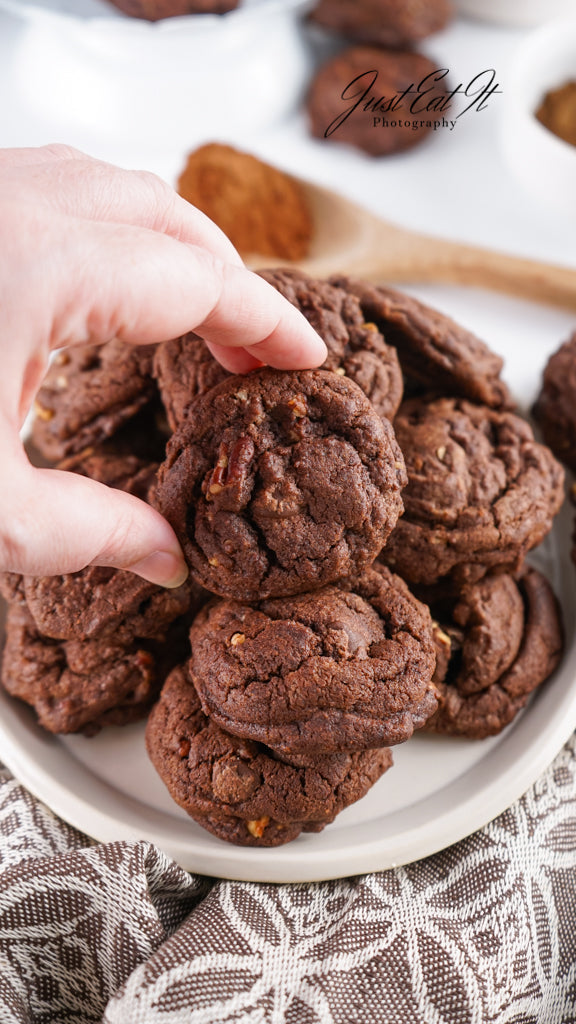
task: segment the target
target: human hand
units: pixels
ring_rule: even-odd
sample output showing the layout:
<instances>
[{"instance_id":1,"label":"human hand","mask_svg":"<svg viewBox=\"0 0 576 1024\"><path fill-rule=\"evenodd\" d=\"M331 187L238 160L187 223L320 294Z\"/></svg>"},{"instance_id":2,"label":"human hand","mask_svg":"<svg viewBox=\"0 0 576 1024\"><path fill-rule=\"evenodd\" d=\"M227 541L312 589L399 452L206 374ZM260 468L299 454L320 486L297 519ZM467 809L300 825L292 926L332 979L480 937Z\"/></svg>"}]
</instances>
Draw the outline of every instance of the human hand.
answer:
<instances>
[{"instance_id":1,"label":"human hand","mask_svg":"<svg viewBox=\"0 0 576 1024\"><path fill-rule=\"evenodd\" d=\"M263 362L282 369L319 366L327 356L325 346L302 315L262 279L246 270L234 247L216 226L151 173L117 169L65 146L52 146L36 149L0 150L0 310L0 354L2 369L0 377L0 570L39 575L74 572L91 563L126 568L164 586L178 586L188 573L172 527L152 508L129 494L108 488L80 475L31 467L18 435L25 415L47 369L50 351L69 344L103 344L115 337L130 344L152 344L194 330L203 337L216 358L231 372L244 372Z\"/></svg>"}]
</instances>

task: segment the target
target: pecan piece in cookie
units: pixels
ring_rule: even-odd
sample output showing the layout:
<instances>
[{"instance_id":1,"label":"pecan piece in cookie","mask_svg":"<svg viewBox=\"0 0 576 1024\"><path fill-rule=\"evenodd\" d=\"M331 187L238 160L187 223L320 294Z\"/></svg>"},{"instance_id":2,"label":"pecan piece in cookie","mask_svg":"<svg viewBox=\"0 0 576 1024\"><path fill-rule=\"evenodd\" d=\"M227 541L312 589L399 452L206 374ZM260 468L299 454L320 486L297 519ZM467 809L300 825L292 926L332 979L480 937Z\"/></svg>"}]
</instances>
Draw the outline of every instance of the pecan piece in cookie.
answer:
<instances>
[{"instance_id":1,"label":"pecan piece in cookie","mask_svg":"<svg viewBox=\"0 0 576 1024\"><path fill-rule=\"evenodd\" d=\"M40 634L24 603L9 607L6 631L6 642L2 664L2 684L7 692L33 707L43 728L54 733L84 732L90 736L106 724L126 724L147 714L159 690L169 665L162 674L160 667L166 660L163 653L152 643L132 641L124 643L113 637L91 640L55 641Z\"/></svg>"}]
</instances>

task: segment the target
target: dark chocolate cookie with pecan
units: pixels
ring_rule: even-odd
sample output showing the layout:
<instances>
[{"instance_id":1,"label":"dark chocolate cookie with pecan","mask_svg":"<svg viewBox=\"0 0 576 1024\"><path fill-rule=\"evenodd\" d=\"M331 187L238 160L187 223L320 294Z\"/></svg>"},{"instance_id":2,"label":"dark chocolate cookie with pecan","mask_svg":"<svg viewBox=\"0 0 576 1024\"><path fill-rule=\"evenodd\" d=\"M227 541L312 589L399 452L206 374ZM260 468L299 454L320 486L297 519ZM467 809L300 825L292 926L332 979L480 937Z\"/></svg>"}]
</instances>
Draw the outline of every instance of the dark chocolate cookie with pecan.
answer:
<instances>
[{"instance_id":1,"label":"dark chocolate cookie with pecan","mask_svg":"<svg viewBox=\"0 0 576 1024\"><path fill-rule=\"evenodd\" d=\"M245 376L231 376L198 401L194 416L184 421L167 446L167 457L159 471L154 503L175 529L196 582L217 595L247 600L305 592L359 572L373 561L390 534L402 510L401 489L405 482L404 463L389 422L380 418L357 384L327 371L282 372L262 369Z\"/></svg>"},{"instance_id":2,"label":"dark chocolate cookie with pecan","mask_svg":"<svg viewBox=\"0 0 576 1024\"><path fill-rule=\"evenodd\" d=\"M437 703L432 677L436 666L429 610L414 598L402 580L382 567L378 571L371 569L344 587L328 587L314 593L261 601L252 606L235 601L218 601L207 606L195 620L190 634L192 653L188 668L206 714L223 728L237 736L263 742L284 758L296 755L312 756L393 745L407 740L435 710Z\"/></svg>"},{"instance_id":3,"label":"dark chocolate cookie with pecan","mask_svg":"<svg viewBox=\"0 0 576 1024\"><path fill-rule=\"evenodd\" d=\"M357 298L345 289L311 277L300 271L288 269L272 269L258 272L302 313L327 344L328 357L322 368L350 378L363 390L381 416L392 420L401 402L403 389L402 374L395 349L387 344L375 324L366 322ZM213 357L202 340L192 333L157 346L154 361L154 371L170 426L175 430L199 397L230 375Z\"/></svg>"},{"instance_id":4,"label":"dark chocolate cookie with pecan","mask_svg":"<svg viewBox=\"0 0 576 1024\"><path fill-rule=\"evenodd\" d=\"M500 378L503 360L480 339L447 316L400 291L354 279L338 274L329 280L358 298L366 320L374 322L389 344L396 348L409 391L437 391L443 396L463 397L495 408L511 407L512 401L507 386Z\"/></svg>"},{"instance_id":5,"label":"dark chocolate cookie with pecan","mask_svg":"<svg viewBox=\"0 0 576 1024\"><path fill-rule=\"evenodd\" d=\"M430 731L481 738L499 733L525 705L529 695L550 676L559 663L563 649L563 634L559 605L546 579L532 567L526 567L518 580L507 574L489 576L464 588L450 610L445 605L439 609L439 627L435 630L438 655L435 679L440 698L438 710L423 727Z\"/></svg>"},{"instance_id":6,"label":"dark chocolate cookie with pecan","mask_svg":"<svg viewBox=\"0 0 576 1024\"><path fill-rule=\"evenodd\" d=\"M312 134L318 138L351 145L373 156L384 156L409 149L423 141L432 128L433 118L411 111L414 90L422 83L422 89L433 89L433 95L443 101L447 93L443 74L428 57L413 51L384 50L374 46L355 45L337 54L320 67L313 80L307 98L307 107ZM397 100L392 113L376 114L383 100Z\"/></svg>"},{"instance_id":7,"label":"dark chocolate cookie with pecan","mask_svg":"<svg viewBox=\"0 0 576 1024\"><path fill-rule=\"evenodd\" d=\"M83 732L91 736L105 724L126 724L147 714L171 665L166 662L166 652L152 641L123 642L114 636L91 640L55 641L40 634L24 602L10 605L7 618L6 639L2 663L2 684L7 692L33 707L43 728L54 733Z\"/></svg>"},{"instance_id":8,"label":"dark chocolate cookie with pecan","mask_svg":"<svg viewBox=\"0 0 576 1024\"><path fill-rule=\"evenodd\" d=\"M183 668L175 668L167 680L147 723L146 742L151 760L174 800L203 827L220 838L239 845L273 847L294 840L302 832L320 832L344 808L361 798L393 763L389 749L327 755L296 765L281 761L265 745L233 737L204 715L196 692Z\"/></svg>"},{"instance_id":9,"label":"dark chocolate cookie with pecan","mask_svg":"<svg viewBox=\"0 0 576 1024\"><path fill-rule=\"evenodd\" d=\"M55 356L36 398L32 436L35 446L45 457L56 461L81 451L110 437L152 401L157 392L151 373L154 346L133 346L114 340L102 346L73 346L63 350Z\"/></svg>"},{"instance_id":10,"label":"dark chocolate cookie with pecan","mask_svg":"<svg viewBox=\"0 0 576 1024\"><path fill-rule=\"evenodd\" d=\"M409 482L404 494L405 513L393 532L381 556L383 561L411 583L434 584L443 579L457 584L478 579L493 567L514 572L522 565L526 553L542 541L563 501L563 470L547 447L535 442L530 425L516 415L471 404L462 399L410 400L402 405L394 425L406 462Z\"/></svg>"},{"instance_id":11,"label":"dark chocolate cookie with pecan","mask_svg":"<svg viewBox=\"0 0 576 1024\"><path fill-rule=\"evenodd\" d=\"M319 0L311 13L311 20L325 28L338 32L350 39L359 42L396 48L408 48L420 40L444 28L452 18L453 10L450 0Z\"/></svg>"},{"instance_id":12,"label":"dark chocolate cookie with pecan","mask_svg":"<svg viewBox=\"0 0 576 1024\"><path fill-rule=\"evenodd\" d=\"M532 411L542 431L545 441L561 461L576 473L576 331L549 359L544 371L541 389Z\"/></svg>"}]
</instances>

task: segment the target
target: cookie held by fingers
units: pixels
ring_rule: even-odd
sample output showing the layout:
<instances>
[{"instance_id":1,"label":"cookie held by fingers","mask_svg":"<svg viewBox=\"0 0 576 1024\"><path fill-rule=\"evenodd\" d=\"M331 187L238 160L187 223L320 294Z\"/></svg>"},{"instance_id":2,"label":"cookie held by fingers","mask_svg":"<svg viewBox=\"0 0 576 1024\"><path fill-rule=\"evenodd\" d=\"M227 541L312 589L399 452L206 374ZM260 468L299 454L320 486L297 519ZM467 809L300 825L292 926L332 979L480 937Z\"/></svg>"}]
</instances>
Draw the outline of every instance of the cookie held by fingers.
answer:
<instances>
[{"instance_id":1,"label":"cookie held by fingers","mask_svg":"<svg viewBox=\"0 0 576 1024\"><path fill-rule=\"evenodd\" d=\"M329 355L321 368L349 378L361 388L381 416L393 420L402 398L403 381L396 350L386 343L374 323L367 323L357 298L344 287L339 287L292 269L260 270L260 275L298 309L326 343ZM153 369L171 428L175 430L199 397L230 375L212 356L203 341L194 334L159 344L154 357Z\"/></svg>"},{"instance_id":2,"label":"cookie held by fingers","mask_svg":"<svg viewBox=\"0 0 576 1024\"><path fill-rule=\"evenodd\" d=\"M206 714L221 727L237 736L266 744L283 757L318 755L388 746L407 740L437 708L436 692L432 683L435 661L431 619L427 608L414 598L402 580L382 567L368 570L359 578L338 587L332 586L313 593L261 601L252 606L236 601L213 601L195 618L190 635L192 652L188 668Z\"/></svg>"},{"instance_id":3,"label":"cookie held by fingers","mask_svg":"<svg viewBox=\"0 0 576 1024\"><path fill-rule=\"evenodd\" d=\"M405 482L404 462L389 422L381 419L360 389L348 379L326 371L281 372L265 369L229 378L203 396L169 442L165 461L160 468L153 502L175 530L195 581L217 595L251 601L265 597L305 592L357 573L372 562L386 541L402 510L401 490Z\"/></svg>"},{"instance_id":4,"label":"cookie held by fingers","mask_svg":"<svg viewBox=\"0 0 576 1024\"><path fill-rule=\"evenodd\" d=\"M328 357L322 368L347 377L359 386L369 399L379 415L392 421L401 402L403 389L402 374L395 349L387 343L374 322L367 322L358 299L346 286L315 279L301 271L290 269L260 270L260 275L271 284L304 315L327 345Z\"/></svg>"},{"instance_id":5,"label":"cookie held by fingers","mask_svg":"<svg viewBox=\"0 0 576 1024\"><path fill-rule=\"evenodd\" d=\"M150 716L146 732L147 749L151 760L174 800L203 827L220 838L239 845L273 847L292 841L302 832L320 832L344 808L362 797L392 764L392 755L388 749L336 754L309 759L299 765L283 762L262 744L239 739L226 732L204 714L197 694L185 670L180 666L172 671Z\"/></svg>"}]
</instances>

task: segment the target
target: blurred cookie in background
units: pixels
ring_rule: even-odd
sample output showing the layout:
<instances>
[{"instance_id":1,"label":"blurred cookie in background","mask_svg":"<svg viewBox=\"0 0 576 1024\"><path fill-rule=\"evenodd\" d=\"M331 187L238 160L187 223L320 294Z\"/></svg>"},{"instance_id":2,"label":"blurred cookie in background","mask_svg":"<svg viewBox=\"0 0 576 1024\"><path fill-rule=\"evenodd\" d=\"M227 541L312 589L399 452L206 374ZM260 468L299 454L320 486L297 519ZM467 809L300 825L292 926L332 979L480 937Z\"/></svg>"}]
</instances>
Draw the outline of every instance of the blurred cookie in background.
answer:
<instances>
[{"instance_id":1,"label":"blurred cookie in background","mask_svg":"<svg viewBox=\"0 0 576 1024\"><path fill-rule=\"evenodd\" d=\"M321 66L313 80L307 98L307 106L312 134L319 138L351 145L373 156L389 155L409 149L420 143L427 136L448 100L444 69L439 69L429 58L415 52L388 50L372 46L354 45L339 53Z\"/></svg>"},{"instance_id":2,"label":"blurred cookie in background","mask_svg":"<svg viewBox=\"0 0 576 1024\"><path fill-rule=\"evenodd\" d=\"M358 0L319 0L311 15L312 21L326 28L339 32L351 40L364 43L377 44L393 48L404 48L444 28L454 15L450 0Z\"/></svg>"},{"instance_id":3,"label":"blurred cookie in background","mask_svg":"<svg viewBox=\"0 0 576 1024\"><path fill-rule=\"evenodd\" d=\"M171 17L205 13L220 14L230 11L238 6L239 0L109 0L126 15L151 21L155 21Z\"/></svg>"}]
</instances>

